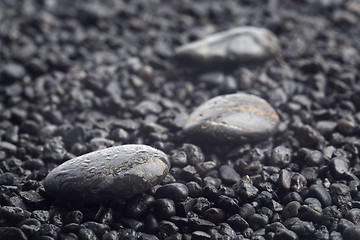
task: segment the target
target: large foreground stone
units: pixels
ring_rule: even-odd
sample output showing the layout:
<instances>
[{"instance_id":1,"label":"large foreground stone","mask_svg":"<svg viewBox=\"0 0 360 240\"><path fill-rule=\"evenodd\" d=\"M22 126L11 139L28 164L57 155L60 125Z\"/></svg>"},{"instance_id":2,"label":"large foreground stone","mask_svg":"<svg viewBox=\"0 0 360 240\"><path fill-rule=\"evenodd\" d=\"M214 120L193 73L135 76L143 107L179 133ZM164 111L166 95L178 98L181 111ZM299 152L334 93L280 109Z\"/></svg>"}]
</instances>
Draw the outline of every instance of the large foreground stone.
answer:
<instances>
[{"instance_id":1,"label":"large foreground stone","mask_svg":"<svg viewBox=\"0 0 360 240\"><path fill-rule=\"evenodd\" d=\"M89 153L67 161L51 171L45 179L44 184L45 189L48 194L56 198L86 202L104 202L121 199L126 199L138 193L144 192L161 181L166 175L170 167L169 161L165 153L146 145L132 145L126 145L113 147Z\"/></svg>"}]
</instances>

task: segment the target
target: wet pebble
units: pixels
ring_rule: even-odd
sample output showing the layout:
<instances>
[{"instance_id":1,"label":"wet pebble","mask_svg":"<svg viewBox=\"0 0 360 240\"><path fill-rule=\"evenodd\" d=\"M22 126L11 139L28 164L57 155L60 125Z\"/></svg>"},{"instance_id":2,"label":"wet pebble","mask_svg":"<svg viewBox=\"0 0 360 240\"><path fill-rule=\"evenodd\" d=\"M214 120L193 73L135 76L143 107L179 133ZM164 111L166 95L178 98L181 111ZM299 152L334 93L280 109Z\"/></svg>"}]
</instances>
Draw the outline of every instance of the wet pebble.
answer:
<instances>
[{"instance_id":1,"label":"wet pebble","mask_svg":"<svg viewBox=\"0 0 360 240\"><path fill-rule=\"evenodd\" d=\"M356 226L352 226L345 229L342 234L343 239L350 240L356 240L360 239L360 225L354 225Z\"/></svg>"},{"instance_id":2,"label":"wet pebble","mask_svg":"<svg viewBox=\"0 0 360 240\"><path fill-rule=\"evenodd\" d=\"M158 228L160 232L164 233L168 236L170 236L176 233L179 229L175 224L169 221L165 220L164 220L160 222Z\"/></svg>"},{"instance_id":3,"label":"wet pebble","mask_svg":"<svg viewBox=\"0 0 360 240\"><path fill-rule=\"evenodd\" d=\"M196 66L202 68L227 68L240 65L238 64L253 62L261 62L277 55L280 51L280 47L277 39L275 35L267 29L254 27L240 27L214 34L195 42L187 44L176 49L176 56L180 62L192 66Z\"/></svg>"},{"instance_id":4,"label":"wet pebble","mask_svg":"<svg viewBox=\"0 0 360 240\"><path fill-rule=\"evenodd\" d=\"M278 146L273 149L270 160L270 164L273 166L276 166L282 168L287 166L291 161L291 151L290 149L283 146Z\"/></svg>"},{"instance_id":5,"label":"wet pebble","mask_svg":"<svg viewBox=\"0 0 360 240\"><path fill-rule=\"evenodd\" d=\"M309 151L305 156L304 161L306 162L307 166L320 166L323 162L324 160L322 152L321 152L317 150L311 150L313 151Z\"/></svg>"},{"instance_id":6,"label":"wet pebble","mask_svg":"<svg viewBox=\"0 0 360 240\"><path fill-rule=\"evenodd\" d=\"M224 220L225 216L225 212L220 208L208 208L204 213L204 217L208 220L216 224L217 225L221 223Z\"/></svg>"},{"instance_id":7,"label":"wet pebble","mask_svg":"<svg viewBox=\"0 0 360 240\"><path fill-rule=\"evenodd\" d=\"M206 198L202 197L200 197L195 200L195 204L193 205L193 209L192 209L195 213L202 214L208 209L209 209L211 205L210 201Z\"/></svg>"},{"instance_id":8,"label":"wet pebble","mask_svg":"<svg viewBox=\"0 0 360 240\"><path fill-rule=\"evenodd\" d=\"M184 167L188 164L187 157L186 153L183 151L175 151L170 157L170 161L172 166L177 167Z\"/></svg>"},{"instance_id":9,"label":"wet pebble","mask_svg":"<svg viewBox=\"0 0 360 240\"><path fill-rule=\"evenodd\" d=\"M354 208L352 209L346 213L345 218L347 219L355 224L359 225L360 223L360 209L358 208Z\"/></svg>"},{"instance_id":10,"label":"wet pebble","mask_svg":"<svg viewBox=\"0 0 360 240\"><path fill-rule=\"evenodd\" d=\"M95 233L90 229L85 228L81 228L79 231L78 236L79 234L80 239L94 240L98 239Z\"/></svg>"},{"instance_id":11,"label":"wet pebble","mask_svg":"<svg viewBox=\"0 0 360 240\"><path fill-rule=\"evenodd\" d=\"M234 184L241 179L240 175L236 172L234 168L228 165L222 165L219 169L219 173L221 180L225 183L230 184Z\"/></svg>"},{"instance_id":12,"label":"wet pebble","mask_svg":"<svg viewBox=\"0 0 360 240\"><path fill-rule=\"evenodd\" d=\"M188 163L194 166L203 162L204 162L205 157L200 148L201 147L195 146L197 145L190 144L186 143L188 144L183 144L182 148L181 148L186 154L187 159Z\"/></svg>"},{"instance_id":13,"label":"wet pebble","mask_svg":"<svg viewBox=\"0 0 360 240\"><path fill-rule=\"evenodd\" d=\"M7 83L10 83L16 80L20 80L25 76L26 72L26 71L23 66L14 63L11 63L3 65L0 71L0 80Z\"/></svg>"},{"instance_id":14,"label":"wet pebble","mask_svg":"<svg viewBox=\"0 0 360 240\"><path fill-rule=\"evenodd\" d=\"M235 184L233 186L235 193L241 198L247 199L251 199L255 198L259 191L252 183L247 180L243 180L243 179L241 180Z\"/></svg>"},{"instance_id":15,"label":"wet pebble","mask_svg":"<svg viewBox=\"0 0 360 240\"><path fill-rule=\"evenodd\" d=\"M75 223L80 224L82 222L83 218L83 214L82 212L78 210L73 210L75 211L68 212L65 217L65 223Z\"/></svg>"},{"instance_id":16,"label":"wet pebble","mask_svg":"<svg viewBox=\"0 0 360 240\"><path fill-rule=\"evenodd\" d=\"M289 190L291 186L291 180L293 173L289 171L286 169L282 169L279 176L278 183L280 187L286 190Z\"/></svg>"},{"instance_id":17,"label":"wet pebble","mask_svg":"<svg viewBox=\"0 0 360 240\"><path fill-rule=\"evenodd\" d=\"M267 216L263 214L259 214L258 213L251 215L247 220L250 226L253 230L257 230L263 228L267 224L269 220L268 216Z\"/></svg>"},{"instance_id":18,"label":"wet pebble","mask_svg":"<svg viewBox=\"0 0 360 240\"><path fill-rule=\"evenodd\" d=\"M26 240L28 239L26 235L18 228L14 227L0 227L0 239L4 239L21 240Z\"/></svg>"},{"instance_id":19,"label":"wet pebble","mask_svg":"<svg viewBox=\"0 0 360 240\"><path fill-rule=\"evenodd\" d=\"M331 160L332 168L336 176L339 176L343 174L349 170L349 165L347 160L341 157L336 157Z\"/></svg>"},{"instance_id":20,"label":"wet pebble","mask_svg":"<svg viewBox=\"0 0 360 240\"><path fill-rule=\"evenodd\" d=\"M315 198L308 198L304 200L304 204L300 207L298 211L298 215L301 220L308 221L315 221L313 222L319 221L322 217L322 206L319 200Z\"/></svg>"},{"instance_id":21,"label":"wet pebble","mask_svg":"<svg viewBox=\"0 0 360 240\"><path fill-rule=\"evenodd\" d=\"M151 204L155 201L155 198L153 196L149 195L142 195L138 194L140 195L136 195L132 198L130 200L126 205L126 210L130 217L137 219L141 219L142 217L146 215L146 214L150 208Z\"/></svg>"},{"instance_id":22,"label":"wet pebble","mask_svg":"<svg viewBox=\"0 0 360 240\"><path fill-rule=\"evenodd\" d=\"M203 231L194 231L191 236L191 240L209 240L211 239L211 235L210 235Z\"/></svg>"},{"instance_id":23,"label":"wet pebble","mask_svg":"<svg viewBox=\"0 0 360 240\"><path fill-rule=\"evenodd\" d=\"M279 117L275 111L265 100L253 95L241 93L219 96L211 99L201 105L192 112L184 128L185 133L192 138L205 141L218 142L226 142L257 141L272 136L277 130L279 123Z\"/></svg>"},{"instance_id":24,"label":"wet pebble","mask_svg":"<svg viewBox=\"0 0 360 240\"><path fill-rule=\"evenodd\" d=\"M233 198L224 195L220 195L217 202L217 205L227 212L231 213L240 211L239 210L239 203L237 199Z\"/></svg>"},{"instance_id":25,"label":"wet pebble","mask_svg":"<svg viewBox=\"0 0 360 240\"><path fill-rule=\"evenodd\" d=\"M187 183L186 184L186 185L189 191L189 196L192 197L198 197L202 196L203 192L203 188L196 182L192 181Z\"/></svg>"},{"instance_id":26,"label":"wet pebble","mask_svg":"<svg viewBox=\"0 0 360 240\"><path fill-rule=\"evenodd\" d=\"M313 197L317 199L321 202L322 206L326 207L331 205L332 201L331 200L331 196L327 189L321 185L317 184L314 184L310 187L309 192L309 196Z\"/></svg>"},{"instance_id":27,"label":"wet pebble","mask_svg":"<svg viewBox=\"0 0 360 240\"><path fill-rule=\"evenodd\" d=\"M332 201L335 205L340 206L344 205L346 203L351 201L351 198L350 189L347 185L340 183L333 183L330 187L330 192L332 199Z\"/></svg>"},{"instance_id":28,"label":"wet pebble","mask_svg":"<svg viewBox=\"0 0 360 240\"><path fill-rule=\"evenodd\" d=\"M282 212L282 217L285 219L292 217L296 217L298 215L298 211L301 206L301 204L300 203L296 201L291 201L293 202L289 202L284 208Z\"/></svg>"},{"instance_id":29,"label":"wet pebble","mask_svg":"<svg viewBox=\"0 0 360 240\"><path fill-rule=\"evenodd\" d=\"M198 218L190 218L189 221L191 228L195 230L206 231L216 226L215 225L215 224L210 221Z\"/></svg>"},{"instance_id":30,"label":"wet pebble","mask_svg":"<svg viewBox=\"0 0 360 240\"><path fill-rule=\"evenodd\" d=\"M156 198L169 198L173 200L175 201L173 202L179 202L184 200L188 197L189 193L189 191L186 185L181 183L172 183L162 186L156 190L155 195Z\"/></svg>"},{"instance_id":31,"label":"wet pebble","mask_svg":"<svg viewBox=\"0 0 360 240\"><path fill-rule=\"evenodd\" d=\"M166 175L169 169L169 162L167 156L161 151L145 145L123 145L109 148L89 153L73 159L66 162L56 168L49 173L44 182L46 193L54 197L66 200L74 200L84 202L103 202L120 199L129 198L138 193L143 192L160 182Z\"/></svg>"},{"instance_id":32,"label":"wet pebble","mask_svg":"<svg viewBox=\"0 0 360 240\"><path fill-rule=\"evenodd\" d=\"M278 228L275 233L275 237L277 237L274 239L281 239L294 240L298 240L299 238L296 233L292 231L285 228Z\"/></svg>"},{"instance_id":33,"label":"wet pebble","mask_svg":"<svg viewBox=\"0 0 360 240\"><path fill-rule=\"evenodd\" d=\"M159 219L167 219L176 214L176 210L174 201L170 199L165 198L163 199L158 199L154 201L152 205L155 216Z\"/></svg>"},{"instance_id":34,"label":"wet pebble","mask_svg":"<svg viewBox=\"0 0 360 240\"><path fill-rule=\"evenodd\" d=\"M247 221L238 214L236 214L231 216L227 219L227 223L236 231L242 231L249 227L249 225Z\"/></svg>"}]
</instances>

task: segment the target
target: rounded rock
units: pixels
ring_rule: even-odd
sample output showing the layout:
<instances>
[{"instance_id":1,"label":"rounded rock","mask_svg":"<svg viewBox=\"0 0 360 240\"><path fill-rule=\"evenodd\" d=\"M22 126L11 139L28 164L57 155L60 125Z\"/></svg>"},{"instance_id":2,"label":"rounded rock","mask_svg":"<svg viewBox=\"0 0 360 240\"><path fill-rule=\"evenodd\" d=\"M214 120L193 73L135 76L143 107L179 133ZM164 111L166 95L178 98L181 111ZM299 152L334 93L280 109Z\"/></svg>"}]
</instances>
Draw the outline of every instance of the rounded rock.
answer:
<instances>
[{"instance_id":1,"label":"rounded rock","mask_svg":"<svg viewBox=\"0 0 360 240\"><path fill-rule=\"evenodd\" d=\"M257 96L243 93L236 93L215 97L204 103L194 110L189 117L184 129L185 133L190 137L205 141L216 142L231 142L256 141L265 139L271 136L277 131L279 123L279 118L276 112L269 103Z\"/></svg>"},{"instance_id":2,"label":"rounded rock","mask_svg":"<svg viewBox=\"0 0 360 240\"><path fill-rule=\"evenodd\" d=\"M153 204L152 203L153 211L154 213L157 218L158 219L162 220L163 219L167 219L176 214L176 210L174 201L170 199L165 198L163 199L159 199L155 200Z\"/></svg>"},{"instance_id":3,"label":"rounded rock","mask_svg":"<svg viewBox=\"0 0 360 240\"><path fill-rule=\"evenodd\" d=\"M283 146L279 146L275 148L274 148L272 152L270 160L270 164L273 166L276 166L282 168L288 166L291 161L291 151L290 149Z\"/></svg>"},{"instance_id":4,"label":"rounded rock","mask_svg":"<svg viewBox=\"0 0 360 240\"><path fill-rule=\"evenodd\" d=\"M189 193L189 191L186 185L181 183L172 183L162 186L156 190L155 195L156 198L169 198L173 200L175 201L173 202L179 202L184 200L188 197Z\"/></svg>"},{"instance_id":5,"label":"rounded rock","mask_svg":"<svg viewBox=\"0 0 360 240\"><path fill-rule=\"evenodd\" d=\"M15 227L0 227L0 238L3 239L23 240L27 240L27 238L25 234L19 229Z\"/></svg>"},{"instance_id":6,"label":"rounded rock","mask_svg":"<svg viewBox=\"0 0 360 240\"><path fill-rule=\"evenodd\" d=\"M269 30L262 28L244 26L217 33L200 40L184 45L176 49L176 57L180 63L187 65L205 69L223 69L237 67L243 63L257 63L262 62L275 56L280 53L280 46L277 37Z\"/></svg>"},{"instance_id":7,"label":"rounded rock","mask_svg":"<svg viewBox=\"0 0 360 240\"><path fill-rule=\"evenodd\" d=\"M342 234L343 239L350 240L355 240L360 239L360 225L354 225L356 226L352 226L345 229Z\"/></svg>"},{"instance_id":8,"label":"rounded rock","mask_svg":"<svg viewBox=\"0 0 360 240\"><path fill-rule=\"evenodd\" d=\"M164 179L170 167L170 163L165 153L146 145L141 145L129 144L100 150L83 155L66 162L51 171L45 179L44 186L47 193L52 196L66 200L74 200L84 202L107 202L120 199L127 199L138 193L144 192Z\"/></svg>"}]
</instances>

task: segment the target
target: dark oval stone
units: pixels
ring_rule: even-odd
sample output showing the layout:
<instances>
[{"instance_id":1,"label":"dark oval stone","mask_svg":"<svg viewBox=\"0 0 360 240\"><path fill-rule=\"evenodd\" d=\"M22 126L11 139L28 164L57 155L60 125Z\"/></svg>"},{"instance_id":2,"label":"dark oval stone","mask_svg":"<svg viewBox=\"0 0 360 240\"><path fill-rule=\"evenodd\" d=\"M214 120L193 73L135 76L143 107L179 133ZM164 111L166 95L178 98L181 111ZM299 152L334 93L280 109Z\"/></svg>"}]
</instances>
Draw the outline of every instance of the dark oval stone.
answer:
<instances>
[{"instance_id":1,"label":"dark oval stone","mask_svg":"<svg viewBox=\"0 0 360 240\"><path fill-rule=\"evenodd\" d=\"M273 108L263 99L253 95L242 93L236 93L215 97L204 103L194 110L189 117L184 129L185 132L189 137L199 139L204 141L221 142L227 142L231 141L235 142L244 141L256 141L264 139L272 135L277 131L279 123L279 117Z\"/></svg>"},{"instance_id":2,"label":"dark oval stone","mask_svg":"<svg viewBox=\"0 0 360 240\"><path fill-rule=\"evenodd\" d=\"M275 148L274 148L271 155L270 159L270 163L272 166L276 166L282 168L288 166L291 161L291 151L290 149L283 146L279 146Z\"/></svg>"},{"instance_id":3,"label":"dark oval stone","mask_svg":"<svg viewBox=\"0 0 360 240\"><path fill-rule=\"evenodd\" d=\"M85 202L105 202L118 199L127 199L138 193L144 192L164 179L170 167L170 163L165 153L146 145L131 145L133 144L113 147L89 153L70 160L64 163L51 171L45 179L44 186L47 193L51 196L67 200L73 200Z\"/></svg>"},{"instance_id":4,"label":"dark oval stone","mask_svg":"<svg viewBox=\"0 0 360 240\"><path fill-rule=\"evenodd\" d=\"M130 217L137 219L139 219L143 217L148 211L150 207L150 206L155 200L155 198L153 196L149 195L136 195L127 202L126 206L126 210Z\"/></svg>"},{"instance_id":5,"label":"dark oval stone","mask_svg":"<svg viewBox=\"0 0 360 240\"><path fill-rule=\"evenodd\" d=\"M175 215L176 214L176 210L174 201L170 199L165 198L163 199L159 199L155 200L153 204L152 203L154 213L158 220L159 219L167 219Z\"/></svg>"},{"instance_id":6,"label":"dark oval stone","mask_svg":"<svg viewBox=\"0 0 360 240\"><path fill-rule=\"evenodd\" d=\"M181 183L171 183L161 187L156 190L155 195L156 198L169 198L173 200L175 201L173 202L179 202L184 200L188 197L189 191L186 185Z\"/></svg>"},{"instance_id":7,"label":"dark oval stone","mask_svg":"<svg viewBox=\"0 0 360 240\"><path fill-rule=\"evenodd\" d=\"M282 212L282 215L283 219L287 219L291 217L296 217L298 215L298 211L301 206L301 204L300 203L296 201L291 201L293 202L288 203L284 208Z\"/></svg>"},{"instance_id":8,"label":"dark oval stone","mask_svg":"<svg viewBox=\"0 0 360 240\"><path fill-rule=\"evenodd\" d=\"M15 227L0 227L0 238L2 239L27 240L27 238L25 234L19 229Z\"/></svg>"},{"instance_id":9,"label":"dark oval stone","mask_svg":"<svg viewBox=\"0 0 360 240\"><path fill-rule=\"evenodd\" d=\"M319 184L314 184L310 187L309 192L309 196L311 196L318 199L324 207L330 206L332 201L331 200L331 196L327 189L321 185Z\"/></svg>"},{"instance_id":10,"label":"dark oval stone","mask_svg":"<svg viewBox=\"0 0 360 240\"><path fill-rule=\"evenodd\" d=\"M360 238L360 226L358 225L354 225L356 226L352 226L345 229L342 234L343 239L350 240L356 240Z\"/></svg>"},{"instance_id":11,"label":"dark oval stone","mask_svg":"<svg viewBox=\"0 0 360 240\"><path fill-rule=\"evenodd\" d=\"M224 183L232 184L232 185L239 181L241 179L240 175L236 172L234 168L228 165L222 165L219 169L219 173L220 177Z\"/></svg>"}]
</instances>

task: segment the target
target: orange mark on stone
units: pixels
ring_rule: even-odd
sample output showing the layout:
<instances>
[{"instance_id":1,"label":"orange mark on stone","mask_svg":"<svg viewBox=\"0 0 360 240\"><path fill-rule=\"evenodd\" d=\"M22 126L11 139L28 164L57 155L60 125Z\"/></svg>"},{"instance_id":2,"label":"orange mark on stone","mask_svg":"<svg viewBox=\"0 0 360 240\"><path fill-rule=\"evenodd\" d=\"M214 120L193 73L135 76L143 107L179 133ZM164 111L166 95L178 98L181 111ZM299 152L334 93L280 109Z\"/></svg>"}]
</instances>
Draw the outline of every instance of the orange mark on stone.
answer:
<instances>
[{"instance_id":1,"label":"orange mark on stone","mask_svg":"<svg viewBox=\"0 0 360 240\"><path fill-rule=\"evenodd\" d=\"M228 110L232 112L233 111L250 111L250 107L244 106L240 106L242 107L237 107L229 108Z\"/></svg>"},{"instance_id":2,"label":"orange mark on stone","mask_svg":"<svg viewBox=\"0 0 360 240\"><path fill-rule=\"evenodd\" d=\"M275 113L274 113L270 115L272 116L270 117L277 119L278 119L278 115Z\"/></svg>"}]
</instances>

